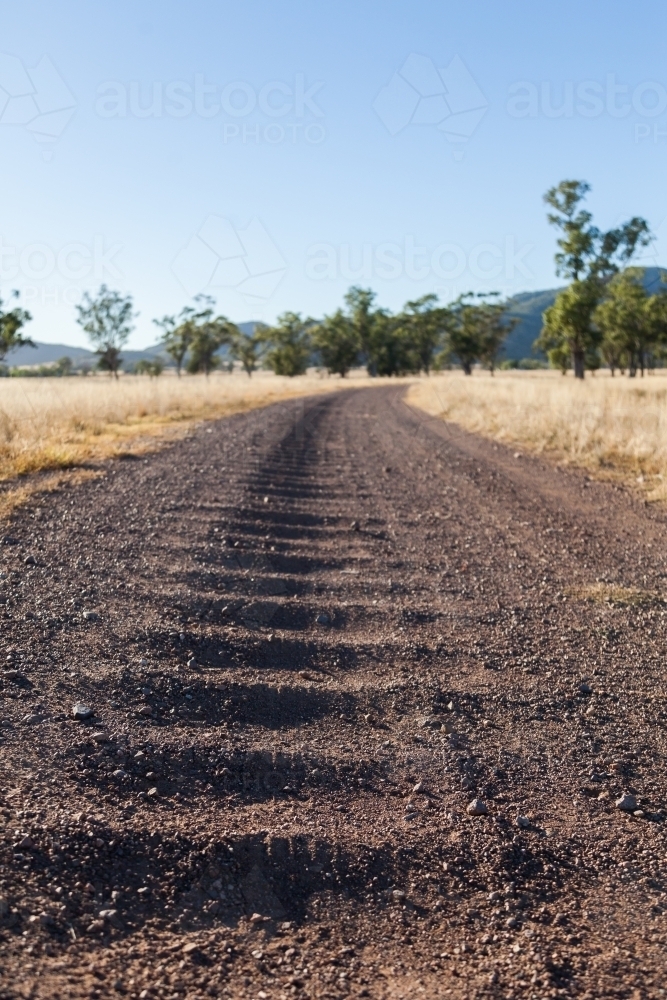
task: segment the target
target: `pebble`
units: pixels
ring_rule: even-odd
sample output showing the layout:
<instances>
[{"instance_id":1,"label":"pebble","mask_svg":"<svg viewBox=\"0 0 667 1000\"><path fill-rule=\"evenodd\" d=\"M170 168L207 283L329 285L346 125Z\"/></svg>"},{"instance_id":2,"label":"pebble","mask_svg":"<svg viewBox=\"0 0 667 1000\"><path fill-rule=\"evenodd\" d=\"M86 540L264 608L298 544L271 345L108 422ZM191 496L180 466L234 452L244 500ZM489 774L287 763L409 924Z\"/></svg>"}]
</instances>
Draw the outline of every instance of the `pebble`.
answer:
<instances>
[{"instance_id":1,"label":"pebble","mask_svg":"<svg viewBox=\"0 0 667 1000\"><path fill-rule=\"evenodd\" d=\"M592 689L589 685L585 683L581 683L579 686L579 692L584 695L588 695L592 693Z\"/></svg>"},{"instance_id":2,"label":"pebble","mask_svg":"<svg viewBox=\"0 0 667 1000\"><path fill-rule=\"evenodd\" d=\"M100 618L97 612L91 611L84 611L83 616L84 620L89 621L96 621Z\"/></svg>"},{"instance_id":3,"label":"pebble","mask_svg":"<svg viewBox=\"0 0 667 1000\"><path fill-rule=\"evenodd\" d=\"M418 794L422 792L424 788L424 784L422 781L418 781L413 788L413 794Z\"/></svg>"},{"instance_id":4,"label":"pebble","mask_svg":"<svg viewBox=\"0 0 667 1000\"><path fill-rule=\"evenodd\" d=\"M488 815L488 809L484 801L478 798L474 798L467 807L467 811L470 815L479 816Z\"/></svg>"},{"instance_id":5,"label":"pebble","mask_svg":"<svg viewBox=\"0 0 667 1000\"><path fill-rule=\"evenodd\" d=\"M406 897L406 893L401 890L394 890L392 893L393 898L398 901L402 901Z\"/></svg>"},{"instance_id":6,"label":"pebble","mask_svg":"<svg viewBox=\"0 0 667 1000\"><path fill-rule=\"evenodd\" d=\"M75 703L72 708L72 717L77 720L82 721L91 718L94 714L94 710L88 706L82 703Z\"/></svg>"},{"instance_id":7,"label":"pebble","mask_svg":"<svg viewBox=\"0 0 667 1000\"><path fill-rule=\"evenodd\" d=\"M638 809L638 804L634 795L625 792L616 802L616 807L622 811L633 812Z\"/></svg>"},{"instance_id":8,"label":"pebble","mask_svg":"<svg viewBox=\"0 0 667 1000\"><path fill-rule=\"evenodd\" d=\"M147 717L152 716L153 712L150 705L144 705L139 708L138 713L139 714Z\"/></svg>"},{"instance_id":9,"label":"pebble","mask_svg":"<svg viewBox=\"0 0 667 1000\"><path fill-rule=\"evenodd\" d=\"M328 614L324 613L320 613L315 620L318 625L330 625L330 618Z\"/></svg>"},{"instance_id":10,"label":"pebble","mask_svg":"<svg viewBox=\"0 0 667 1000\"><path fill-rule=\"evenodd\" d=\"M358 521L357 520L353 520L350 526L352 531L358 531L360 530L360 526Z\"/></svg>"},{"instance_id":11,"label":"pebble","mask_svg":"<svg viewBox=\"0 0 667 1000\"><path fill-rule=\"evenodd\" d=\"M104 909L99 912L99 918L106 921L118 929L121 929L123 925L119 917L116 909Z\"/></svg>"},{"instance_id":12,"label":"pebble","mask_svg":"<svg viewBox=\"0 0 667 1000\"><path fill-rule=\"evenodd\" d=\"M531 826L529 818L525 816L519 815L516 820L516 825L522 829L527 829Z\"/></svg>"}]
</instances>

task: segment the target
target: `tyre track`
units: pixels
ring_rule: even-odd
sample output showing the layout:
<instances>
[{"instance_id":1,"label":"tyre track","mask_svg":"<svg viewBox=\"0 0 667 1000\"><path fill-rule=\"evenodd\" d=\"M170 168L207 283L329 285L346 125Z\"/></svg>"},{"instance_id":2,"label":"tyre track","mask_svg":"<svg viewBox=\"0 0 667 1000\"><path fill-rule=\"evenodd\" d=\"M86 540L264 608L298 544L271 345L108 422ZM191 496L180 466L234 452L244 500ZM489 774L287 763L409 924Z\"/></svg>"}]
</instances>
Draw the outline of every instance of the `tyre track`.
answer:
<instances>
[{"instance_id":1,"label":"tyre track","mask_svg":"<svg viewBox=\"0 0 667 1000\"><path fill-rule=\"evenodd\" d=\"M7 975L4 996L107 996L115 988L131 996L313 996L489 996L628 995L657 988L661 975L665 873L664 608L658 596L642 604L604 604L566 596L597 578L660 593L665 571L662 511L641 509L629 495L499 447L409 410L399 388L360 390L279 405L219 422L148 460L110 465L105 479L36 501L17 515L2 550L3 628L8 668L2 677L2 807L6 825L0 853L0 937ZM614 808L614 797L630 787L642 802L643 818L631 819ZM84 724L67 718L75 699L91 704L95 716ZM488 816L470 817L465 809L475 796L487 802Z\"/></svg>"}]
</instances>

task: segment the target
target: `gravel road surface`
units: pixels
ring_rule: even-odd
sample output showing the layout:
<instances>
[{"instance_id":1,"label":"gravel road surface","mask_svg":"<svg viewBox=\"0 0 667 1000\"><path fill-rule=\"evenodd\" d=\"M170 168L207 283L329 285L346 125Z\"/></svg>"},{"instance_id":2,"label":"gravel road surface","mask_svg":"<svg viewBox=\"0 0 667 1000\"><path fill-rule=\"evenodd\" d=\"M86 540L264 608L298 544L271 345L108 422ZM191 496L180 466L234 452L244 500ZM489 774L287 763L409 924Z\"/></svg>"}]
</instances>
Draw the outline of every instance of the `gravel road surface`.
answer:
<instances>
[{"instance_id":1,"label":"gravel road surface","mask_svg":"<svg viewBox=\"0 0 667 1000\"><path fill-rule=\"evenodd\" d=\"M660 997L666 995L667 815L665 636L666 513L620 488L483 440L408 407L399 386L354 390L280 404L198 427L190 437L149 457L109 463L94 480L32 499L2 528L0 556L0 998L171 998L433 998Z\"/></svg>"}]
</instances>

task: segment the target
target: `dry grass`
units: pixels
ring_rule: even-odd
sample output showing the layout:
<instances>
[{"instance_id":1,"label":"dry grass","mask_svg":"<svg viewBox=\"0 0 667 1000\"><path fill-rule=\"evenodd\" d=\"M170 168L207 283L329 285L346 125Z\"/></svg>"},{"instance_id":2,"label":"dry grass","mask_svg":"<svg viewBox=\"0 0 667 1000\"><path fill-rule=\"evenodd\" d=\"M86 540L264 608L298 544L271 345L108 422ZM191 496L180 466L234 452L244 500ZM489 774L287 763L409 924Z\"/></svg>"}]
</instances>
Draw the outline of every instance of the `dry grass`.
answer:
<instances>
[{"instance_id":1,"label":"dry grass","mask_svg":"<svg viewBox=\"0 0 667 1000\"><path fill-rule=\"evenodd\" d=\"M66 486L74 486L78 484L105 475L100 469L74 469L52 473L48 473L43 476L30 478L18 485L14 485L0 492L0 522L6 520L15 510L36 495L52 493Z\"/></svg>"},{"instance_id":2,"label":"dry grass","mask_svg":"<svg viewBox=\"0 0 667 1000\"><path fill-rule=\"evenodd\" d=\"M567 596L580 600L624 606L642 606L662 602L663 598L656 593L635 588L624 587L620 585L601 582L579 587L568 588L565 592Z\"/></svg>"},{"instance_id":3,"label":"dry grass","mask_svg":"<svg viewBox=\"0 0 667 1000\"><path fill-rule=\"evenodd\" d=\"M48 469L69 468L129 451L135 452L154 447L161 441L183 435L194 422L216 418L295 396L334 390L353 383L311 375L289 379L262 372L250 379L244 374L215 373L208 379L202 376L183 376L180 380L170 373L153 380L143 377L125 376L117 382L103 376L60 378L8 379L0 381L0 480Z\"/></svg>"},{"instance_id":4,"label":"dry grass","mask_svg":"<svg viewBox=\"0 0 667 1000\"><path fill-rule=\"evenodd\" d=\"M148 452L185 435L196 423L266 405L284 399L365 384L369 380L359 371L344 380L312 374L290 379L259 371L250 379L243 373L175 377L171 372L151 381L148 377L125 376L116 382L105 376L0 380L0 481L10 481L0 493L0 520L35 493L49 491L81 477L83 467L97 464L110 457Z\"/></svg>"},{"instance_id":5,"label":"dry grass","mask_svg":"<svg viewBox=\"0 0 667 1000\"><path fill-rule=\"evenodd\" d=\"M423 379L411 387L408 396L410 402L431 414L454 422L471 431L531 451L549 453L560 460L577 464L603 475L620 475L639 484L650 500L667 499L667 373L663 371L644 378L611 377L604 371L581 382L552 371L487 373L477 371L469 378L458 372L449 372Z\"/></svg>"}]
</instances>

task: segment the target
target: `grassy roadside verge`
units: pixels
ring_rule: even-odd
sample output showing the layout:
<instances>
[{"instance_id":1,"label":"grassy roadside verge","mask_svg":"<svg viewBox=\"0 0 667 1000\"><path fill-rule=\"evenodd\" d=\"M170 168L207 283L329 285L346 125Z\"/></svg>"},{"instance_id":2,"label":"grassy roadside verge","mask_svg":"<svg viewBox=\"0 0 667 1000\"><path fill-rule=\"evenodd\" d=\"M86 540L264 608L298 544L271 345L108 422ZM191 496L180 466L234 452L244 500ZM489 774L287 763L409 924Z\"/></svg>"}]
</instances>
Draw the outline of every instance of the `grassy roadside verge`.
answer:
<instances>
[{"instance_id":1,"label":"grassy roadside verge","mask_svg":"<svg viewBox=\"0 0 667 1000\"><path fill-rule=\"evenodd\" d=\"M557 461L585 468L598 478L621 480L640 490L648 501L667 501L667 372L662 371L644 378L630 379L601 372L580 382L556 372L497 372L493 377L487 372L476 371L470 378L454 370L421 379L409 388L406 402L436 417L456 423L467 430L506 444L548 456Z\"/></svg>"}]
</instances>

